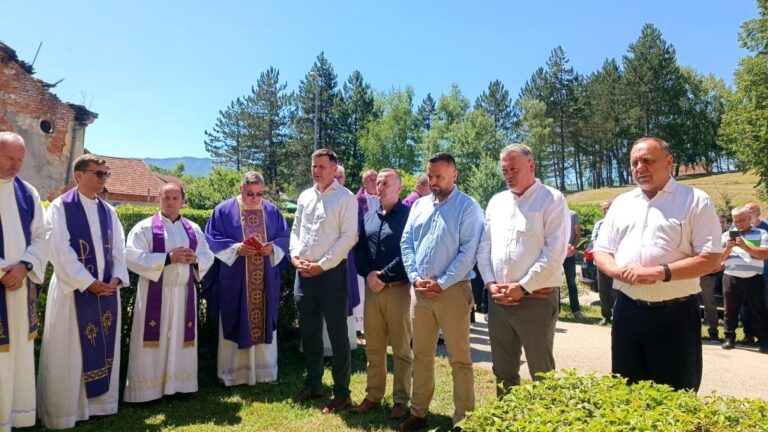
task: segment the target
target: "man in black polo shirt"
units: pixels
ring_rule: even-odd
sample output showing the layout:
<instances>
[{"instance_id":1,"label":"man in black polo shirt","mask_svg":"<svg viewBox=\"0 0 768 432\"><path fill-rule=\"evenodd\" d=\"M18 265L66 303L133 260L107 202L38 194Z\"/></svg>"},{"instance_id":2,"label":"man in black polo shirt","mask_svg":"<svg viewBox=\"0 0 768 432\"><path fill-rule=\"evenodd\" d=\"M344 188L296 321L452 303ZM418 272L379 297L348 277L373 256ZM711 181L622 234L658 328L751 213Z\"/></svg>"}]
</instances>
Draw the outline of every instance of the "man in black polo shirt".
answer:
<instances>
[{"instance_id":1,"label":"man in black polo shirt","mask_svg":"<svg viewBox=\"0 0 768 432\"><path fill-rule=\"evenodd\" d=\"M364 311L364 330L366 337L366 352L368 360L366 398L351 411L362 414L370 411L378 406L385 393L387 371L386 362L388 338L392 343L394 360L393 407L390 418L399 419L406 414L411 391L412 355L410 344L412 331L410 315L411 295L410 285L402 262L400 241L410 210L398 200L402 188L400 175L394 169L383 169L378 172L376 183L380 204L379 209L371 209L366 215L356 248L357 272L366 279L366 289Z\"/></svg>"}]
</instances>

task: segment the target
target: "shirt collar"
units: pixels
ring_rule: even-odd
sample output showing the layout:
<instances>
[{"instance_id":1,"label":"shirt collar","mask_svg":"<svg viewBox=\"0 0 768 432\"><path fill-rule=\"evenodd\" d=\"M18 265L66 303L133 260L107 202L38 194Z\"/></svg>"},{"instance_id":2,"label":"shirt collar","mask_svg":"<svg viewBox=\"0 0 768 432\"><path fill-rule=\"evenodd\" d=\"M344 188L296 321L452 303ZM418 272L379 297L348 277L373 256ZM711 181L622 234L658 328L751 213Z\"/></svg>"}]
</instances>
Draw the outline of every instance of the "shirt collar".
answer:
<instances>
[{"instance_id":1,"label":"shirt collar","mask_svg":"<svg viewBox=\"0 0 768 432\"><path fill-rule=\"evenodd\" d=\"M12 177L8 179L4 179L0 178L0 184L6 184L11 183L14 179L16 177Z\"/></svg>"},{"instance_id":2,"label":"shirt collar","mask_svg":"<svg viewBox=\"0 0 768 432\"><path fill-rule=\"evenodd\" d=\"M405 207L399 200L395 204L386 215L383 212L383 208L381 204L379 206L376 211L380 216L384 216L389 215L393 213L399 212L401 209Z\"/></svg>"},{"instance_id":3,"label":"shirt collar","mask_svg":"<svg viewBox=\"0 0 768 432\"><path fill-rule=\"evenodd\" d=\"M98 195L97 197L93 199L89 198L83 194L79 191L78 190L79 197L80 195L81 202L86 203L90 205L95 205L98 201Z\"/></svg>"},{"instance_id":4,"label":"shirt collar","mask_svg":"<svg viewBox=\"0 0 768 432\"><path fill-rule=\"evenodd\" d=\"M159 215L160 214L162 220L171 224L173 224L176 222L180 222L181 218L181 215L179 215L178 219L175 221L173 221L169 218L164 215L163 215L161 211L159 211Z\"/></svg>"},{"instance_id":5,"label":"shirt collar","mask_svg":"<svg viewBox=\"0 0 768 432\"><path fill-rule=\"evenodd\" d=\"M335 191L339 189L337 188L343 187L337 181L335 178L332 183L330 185L325 191L321 192L318 188L316 182L313 186L313 188L316 193L316 194L321 195L326 193L330 191Z\"/></svg>"},{"instance_id":6,"label":"shirt collar","mask_svg":"<svg viewBox=\"0 0 768 432\"><path fill-rule=\"evenodd\" d=\"M530 197L541 185L540 179L536 178L534 182L522 195L518 195L511 191L509 191L515 201L524 200Z\"/></svg>"},{"instance_id":7,"label":"shirt collar","mask_svg":"<svg viewBox=\"0 0 768 432\"><path fill-rule=\"evenodd\" d=\"M436 200L434 193L430 194L429 196L431 201L435 206L442 205L446 203L451 201L451 199L458 195L460 193L458 185L454 185L454 187L450 194L449 194L443 202L439 203Z\"/></svg>"},{"instance_id":8,"label":"shirt collar","mask_svg":"<svg viewBox=\"0 0 768 432\"><path fill-rule=\"evenodd\" d=\"M671 194L676 191L679 184L671 175L669 179L662 189L651 199L647 199L647 196L645 195L640 187L637 187L634 192L635 197L641 197L646 199L649 201L658 197L660 193Z\"/></svg>"}]
</instances>

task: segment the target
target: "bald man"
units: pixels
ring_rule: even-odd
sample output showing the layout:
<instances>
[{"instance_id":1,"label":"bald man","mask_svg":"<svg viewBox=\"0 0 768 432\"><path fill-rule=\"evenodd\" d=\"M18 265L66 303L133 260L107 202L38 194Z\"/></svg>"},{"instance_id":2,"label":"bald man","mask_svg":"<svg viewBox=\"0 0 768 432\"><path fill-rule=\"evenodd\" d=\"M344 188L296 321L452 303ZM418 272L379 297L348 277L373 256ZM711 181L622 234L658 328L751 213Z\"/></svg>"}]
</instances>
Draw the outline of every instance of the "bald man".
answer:
<instances>
[{"instance_id":1,"label":"bald man","mask_svg":"<svg viewBox=\"0 0 768 432\"><path fill-rule=\"evenodd\" d=\"M25 158L25 144L22 137L12 132L0 132L0 384L0 431L35 425L36 411L34 356L34 341L37 330L37 289L35 285L43 282L49 253L48 242L49 229L46 225L43 210L37 190L18 176Z\"/></svg>"},{"instance_id":2,"label":"bald man","mask_svg":"<svg viewBox=\"0 0 768 432\"><path fill-rule=\"evenodd\" d=\"M626 377L631 384L645 379L669 385L674 388L699 390L702 373L701 327L697 295L701 290L698 279L718 267L722 250L720 224L712 201L705 192L679 183L670 175L673 164L673 157L666 142L658 138L646 137L635 142L630 153L632 175L638 187L617 197L606 215L594 248L597 267L614 280L614 286L619 292L613 312L612 343L612 372Z\"/></svg>"}]
</instances>

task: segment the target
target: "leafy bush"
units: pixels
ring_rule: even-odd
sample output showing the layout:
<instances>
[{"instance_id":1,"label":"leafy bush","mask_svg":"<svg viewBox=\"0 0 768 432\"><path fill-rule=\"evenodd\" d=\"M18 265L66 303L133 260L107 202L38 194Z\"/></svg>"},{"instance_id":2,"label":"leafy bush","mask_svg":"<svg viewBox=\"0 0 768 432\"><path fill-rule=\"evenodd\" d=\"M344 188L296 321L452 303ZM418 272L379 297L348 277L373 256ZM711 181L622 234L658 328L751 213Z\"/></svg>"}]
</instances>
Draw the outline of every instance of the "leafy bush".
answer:
<instances>
[{"instance_id":1,"label":"leafy bush","mask_svg":"<svg viewBox=\"0 0 768 432\"><path fill-rule=\"evenodd\" d=\"M596 204L569 204L569 208L579 214L581 231L581 241L579 247L582 249L590 240L595 222L603 218L602 210L600 206Z\"/></svg>"},{"instance_id":2,"label":"leafy bush","mask_svg":"<svg viewBox=\"0 0 768 432\"><path fill-rule=\"evenodd\" d=\"M526 383L513 388L501 399L480 407L459 425L468 431L591 431L667 431L671 432L694 431L764 431L768 429L768 403L759 400L739 399L713 395L699 397L694 392L677 391L668 386L647 381L628 386L625 379L613 376L578 375L574 369L558 373L552 372L547 374L544 380Z\"/></svg>"}]
</instances>

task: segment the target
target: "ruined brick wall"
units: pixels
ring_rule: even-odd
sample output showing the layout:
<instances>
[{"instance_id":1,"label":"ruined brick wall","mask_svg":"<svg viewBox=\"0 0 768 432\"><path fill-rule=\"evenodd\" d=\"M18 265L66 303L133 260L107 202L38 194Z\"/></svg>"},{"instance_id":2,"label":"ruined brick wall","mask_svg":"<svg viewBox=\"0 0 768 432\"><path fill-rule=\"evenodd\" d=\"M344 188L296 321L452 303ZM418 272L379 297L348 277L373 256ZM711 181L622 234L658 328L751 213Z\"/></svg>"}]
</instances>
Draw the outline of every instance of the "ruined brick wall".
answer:
<instances>
[{"instance_id":1,"label":"ruined brick wall","mask_svg":"<svg viewBox=\"0 0 768 432\"><path fill-rule=\"evenodd\" d=\"M76 157L83 154L86 123L76 120L76 111L49 91L45 83L28 74L18 63L2 58L4 53L0 52L0 130L10 130L19 134L24 138L26 145L26 154L21 176L35 186L43 199L55 194L64 186L72 155ZM49 122L53 129L47 133L44 129L43 121Z\"/></svg>"}]
</instances>

